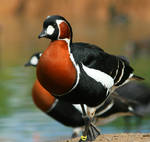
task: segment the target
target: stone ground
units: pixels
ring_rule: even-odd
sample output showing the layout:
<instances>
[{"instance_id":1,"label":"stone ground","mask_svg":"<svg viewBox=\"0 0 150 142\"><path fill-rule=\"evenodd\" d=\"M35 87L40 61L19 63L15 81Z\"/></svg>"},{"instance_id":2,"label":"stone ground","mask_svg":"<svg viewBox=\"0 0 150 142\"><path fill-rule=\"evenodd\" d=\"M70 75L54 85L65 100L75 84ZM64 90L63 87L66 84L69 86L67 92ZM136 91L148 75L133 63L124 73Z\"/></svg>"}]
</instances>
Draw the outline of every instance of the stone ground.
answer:
<instances>
[{"instance_id":1,"label":"stone ground","mask_svg":"<svg viewBox=\"0 0 150 142\"><path fill-rule=\"evenodd\" d=\"M97 139L93 142L150 142L150 133L121 133L119 134L103 134L97 137ZM76 139L72 139L61 141L56 141L59 142L78 142L79 140L79 138L74 138Z\"/></svg>"}]
</instances>

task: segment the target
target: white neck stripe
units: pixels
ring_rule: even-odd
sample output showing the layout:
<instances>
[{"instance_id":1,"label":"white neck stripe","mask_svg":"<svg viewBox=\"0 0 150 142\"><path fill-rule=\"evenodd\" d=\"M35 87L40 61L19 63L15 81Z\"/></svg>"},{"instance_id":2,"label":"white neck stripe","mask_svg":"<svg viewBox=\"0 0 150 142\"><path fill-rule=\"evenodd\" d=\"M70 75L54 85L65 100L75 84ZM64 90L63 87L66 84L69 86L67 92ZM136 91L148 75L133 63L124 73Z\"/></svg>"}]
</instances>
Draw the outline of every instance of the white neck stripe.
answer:
<instances>
[{"instance_id":1,"label":"white neck stripe","mask_svg":"<svg viewBox=\"0 0 150 142\"><path fill-rule=\"evenodd\" d=\"M63 94L63 95L67 94L73 90L75 89L79 82L80 78L80 70L79 65L75 62L72 52L71 54L70 43L70 39L67 38L63 39L59 39L62 40L66 41L66 43L67 43L70 56L70 58L76 70L77 74L76 82L75 83L73 87L67 92Z\"/></svg>"},{"instance_id":2,"label":"white neck stripe","mask_svg":"<svg viewBox=\"0 0 150 142\"><path fill-rule=\"evenodd\" d=\"M55 101L49 109L48 111L47 109L47 113L48 113L55 107L59 100L57 98Z\"/></svg>"},{"instance_id":3,"label":"white neck stripe","mask_svg":"<svg viewBox=\"0 0 150 142\"><path fill-rule=\"evenodd\" d=\"M60 26L59 26L62 22L66 22L63 20L56 20L57 26L59 30L59 33L57 39L59 39L60 35ZM64 38L64 40L65 40L65 39Z\"/></svg>"}]
</instances>

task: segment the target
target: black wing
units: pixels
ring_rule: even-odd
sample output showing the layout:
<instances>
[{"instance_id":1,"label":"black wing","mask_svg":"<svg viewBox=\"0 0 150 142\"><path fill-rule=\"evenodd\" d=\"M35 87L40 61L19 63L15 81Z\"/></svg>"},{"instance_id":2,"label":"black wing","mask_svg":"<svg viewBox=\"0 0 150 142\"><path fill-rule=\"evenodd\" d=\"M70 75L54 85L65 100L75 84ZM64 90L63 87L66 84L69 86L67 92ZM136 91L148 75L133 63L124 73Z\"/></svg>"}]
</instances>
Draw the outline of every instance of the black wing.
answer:
<instances>
[{"instance_id":1,"label":"black wing","mask_svg":"<svg viewBox=\"0 0 150 142\"><path fill-rule=\"evenodd\" d=\"M108 54L103 50L99 47L95 45L86 43L82 43L81 42L77 43L73 43L71 47L71 52L72 52L75 59L77 63L78 63L82 62L85 66L99 70L104 72L112 76L113 78L114 74L114 70L116 70L118 66L118 58L115 56Z\"/></svg>"},{"instance_id":2,"label":"black wing","mask_svg":"<svg viewBox=\"0 0 150 142\"><path fill-rule=\"evenodd\" d=\"M73 43L71 47L71 52L72 52L75 59L77 63L78 63L82 62L85 66L102 71L111 76L114 80L116 86L119 86L125 82L129 77L133 71L133 70L130 66L128 60L125 59L127 58L120 56L115 56L107 53L99 47L95 45L86 43L79 42L77 43Z\"/></svg>"}]
</instances>

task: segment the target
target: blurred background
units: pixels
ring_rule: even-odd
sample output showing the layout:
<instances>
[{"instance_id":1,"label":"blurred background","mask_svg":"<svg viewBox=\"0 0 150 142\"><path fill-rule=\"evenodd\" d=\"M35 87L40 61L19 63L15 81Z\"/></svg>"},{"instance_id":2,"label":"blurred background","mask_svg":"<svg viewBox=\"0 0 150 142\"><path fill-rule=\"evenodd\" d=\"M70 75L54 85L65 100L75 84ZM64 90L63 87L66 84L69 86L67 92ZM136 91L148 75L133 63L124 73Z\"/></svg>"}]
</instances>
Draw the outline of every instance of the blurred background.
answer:
<instances>
[{"instance_id":1,"label":"blurred background","mask_svg":"<svg viewBox=\"0 0 150 142\"><path fill-rule=\"evenodd\" d=\"M73 41L82 41L95 44L101 47L107 52L114 54L127 56L135 69L137 74L145 78L144 84L149 88L150 84L150 36L150 0L144 0L140 1L134 0L107 0L103 1L97 0L93 1L89 0L60 0L62 1L54 0L1 0L0 9L0 140L7 142L25 142L54 140L56 137L61 139L70 136L72 132L72 129L64 126L53 120L37 109L33 103L31 95L31 89L35 79L35 68L25 68L24 65L32 54L36 52L43 51L48 45L50 41L43 39L40 40L37 38L42 29L43 20L49 15L56 15L56 14L64 16L71 24L73 29ZM113 133L124 132L126 128L123 117L113 122L101 127L102 133ZM133 117L131 124L130 132L150 132L149 112L142 119L141 126L136 127L137 118ZM134 95L137 91L133 89ZM150 96L146 100L150 100Z\"/></svg>"}]
</instances>

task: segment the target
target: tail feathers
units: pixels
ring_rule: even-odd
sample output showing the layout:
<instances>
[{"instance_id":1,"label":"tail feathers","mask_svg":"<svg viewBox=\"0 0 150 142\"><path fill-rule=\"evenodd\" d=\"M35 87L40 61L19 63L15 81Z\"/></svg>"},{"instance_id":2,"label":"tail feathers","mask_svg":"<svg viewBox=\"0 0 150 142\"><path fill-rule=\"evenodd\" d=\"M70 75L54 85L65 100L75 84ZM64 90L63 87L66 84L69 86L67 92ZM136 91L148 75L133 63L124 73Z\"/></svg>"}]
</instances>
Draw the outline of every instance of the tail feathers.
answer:
<instances>
[{"instance_id":1,"label":"tail feathers","mask_svg":"<svg viewBox=\"0 0 150 142\"><path fill-rule=\"evenodd\" d=\"M132 113L132 115L139 117L140 117L144 116L142 114L138 112L136 108L140 105L140 103L134 100L126 99L127 103L126 101L128 107L128 111Z\"/></svg>"},{"instance_id":2,"label":"tail feathers","mask_svg":"<svg viewBox=\"0 0 150 142\"><path fill-rule=\"evenodd\" d=\"M136 75L133 75L131 80L136 80L141 81L145 79L141 77Z\"/></svg>"},{"instance_id":3,"label":"tail feathers","mask_svg":"<svg viewBox=\"0 0 150 142\"><path fill-rule=\"evenodd\" d=\"M141 106L140 102L139 102L135 100L133 100L120 96L117 92L113 92L110 96L110 99L111 97L114 101L115 99L116 106L117 104L120 108L121 109L125 110L128 109L128 112L133 113L131 114L139 117L141 117L142 116L140 112L139 114L137 110L136 112L136 109L140 104Z\"/></svg>"}]
</instances>

